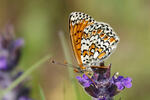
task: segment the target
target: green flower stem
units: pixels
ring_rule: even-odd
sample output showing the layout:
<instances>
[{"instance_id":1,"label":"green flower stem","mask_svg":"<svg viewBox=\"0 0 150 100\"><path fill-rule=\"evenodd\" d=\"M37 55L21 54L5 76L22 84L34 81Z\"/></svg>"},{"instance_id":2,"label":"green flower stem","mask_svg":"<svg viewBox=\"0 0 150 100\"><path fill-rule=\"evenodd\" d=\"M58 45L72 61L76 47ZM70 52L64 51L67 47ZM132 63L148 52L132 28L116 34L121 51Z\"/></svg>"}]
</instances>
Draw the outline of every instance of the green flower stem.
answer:
<instances>
[{"instance_id":1,"label":"green flower stem","mask_svg":"<svg viewBox=\"0 0 150 100\"><path fill-rule=\"evenodd\" d=\"M61 43L63 50L66 61L70 63L68 64L71 64L71 59L70 55L67 44L66 40L64 36L64 34L61 30L59 33L59 38L60 36ZM72 80L74 76L73 72L73 68L72 68L68 66L69 76L71 80Z\"/></svg>"},{"instance_id":2,"label":"green flower stem","mask_svg":"<svg viewBox=\"0 0 150 100\"><path fill-rule=\"evenodd\" d=\"M15 88L18 84L24 80L35 70L39 67L40 67L40 65L49 60L47 59L50 59L50 56L47 56L45 57L33 65L25 72L18 78L7 88L3 91L0 92L0 98L1 98L10 91Z\"/></svg>"},{"instance_id":3,"label":"green flower stem","mask_svg":"<svg viewBox=\"0 0 150 100\"><path fill-rule=\"evenodd\" d=\"M61 46L62 45L65 57L65 58L67 61L67 63L68 61L70 65L71 63L71 59L68 47L68 45L64 36L64 34L61 30L59 33L59 37L61 42ZM71 66L70 68L68 64L69 79L71 80L74 90L76 94L76 98L77 100L81 100L80 97L80 92L77 86L77 82L76 82L74 73L73 68L73 66L71 69Z\"/></svg>"},{"instance_id":4,"label":"green flower stem","mask_svg":"<svg viewBox=\"0 0 150 100\"><path fill-rule=\"evenodd\" d=\"M39 90L41 98L41 100L46 100L45 97L44 92L41 86L39 84Z\"/></svg>"}]
</instances>

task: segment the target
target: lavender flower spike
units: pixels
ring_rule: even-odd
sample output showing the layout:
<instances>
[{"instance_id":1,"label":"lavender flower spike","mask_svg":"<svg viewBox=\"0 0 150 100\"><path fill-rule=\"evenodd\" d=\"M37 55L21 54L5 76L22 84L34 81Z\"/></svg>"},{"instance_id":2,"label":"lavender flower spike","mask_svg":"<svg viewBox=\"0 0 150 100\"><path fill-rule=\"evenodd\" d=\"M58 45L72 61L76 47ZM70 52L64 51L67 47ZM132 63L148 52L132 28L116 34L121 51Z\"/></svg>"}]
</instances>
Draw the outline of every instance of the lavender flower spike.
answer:
<instances>
[{"instance_id":1,"label":"lavender flower spike","mask_svg":"<svg viewBox=\"0 0 150 100\"><path fill-rule=\"evenodd\" d=\"M24 44L24 40L22 39L16 39L15 41L14 36L14 34L10 32L12 32L13 31L8 29L10 28L7 28L7 33L3 34L0 35L0 70L7 71L9 71L13 69L18 63L20 59L21 53L21 49ZM10 27L12 26L7 26Z\"/></svg>"},{"instance_id":2,"label":"lavender flower spike","mask_svg":"<svg viewBox=\"0 0 150 100\"><path fill-rule=\"evenodd\" d=\"M132 79L129 77L125 78L122 76L118 76L118 73L114 74L111 79L111 76L110 78L111 65L110 65L105 68L92 68L92 69L94 73L90 79L87 75L83 74L83 76L82 77L78 76L75 78L77 78L79 83L83 86L85 90L93 99L94 100L113 100L113 97L123 90L123 89L127 88L131 88L132 86ZM104 63L102 65L101 63L101 67L103 65L104 67Z\"/></svg>"},{"instance_id":3,"label":"lavender flower spike","mask_svg":"<svg viewBox=\"0 0 150 100\"><path fill-rule=\"evenodd\" d=\"M23 72L21 71L18 72L14 69L18 66L17 65L19 62L21 54L21 50L24 44L24 40L22 39L15 39L14 36L12 28L12 26L8 25L4 34L0 34L0 90L4 90L5 89L9 86L10 86L12 82L16 80L17 78L21 76ZM29 95L30 93L30 88L24 86L25 82L25 81L21 83L16 87L16 88L11 91L10 91L5 95L2 98L2 100L32 100ZM16 72L16 76L15 74Z\"/></svg>"}]
</instances>

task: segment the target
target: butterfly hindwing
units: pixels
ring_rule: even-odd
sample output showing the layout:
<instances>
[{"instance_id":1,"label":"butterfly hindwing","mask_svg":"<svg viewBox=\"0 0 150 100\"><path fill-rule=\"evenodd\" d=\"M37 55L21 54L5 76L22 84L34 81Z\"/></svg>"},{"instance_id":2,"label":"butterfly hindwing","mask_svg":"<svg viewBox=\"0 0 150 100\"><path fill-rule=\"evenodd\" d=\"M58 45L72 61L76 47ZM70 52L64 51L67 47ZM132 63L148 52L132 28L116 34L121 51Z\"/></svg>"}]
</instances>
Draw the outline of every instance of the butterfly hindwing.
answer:
<instances>
[{"instance_id":1,"label":"butterfly hindwing","mask_svg":"<svg viewBox=\"0 0 150 100\"><path fill-rule=\"evenodd\" d=\"M100 62L101 62L105 59L109 57L112 52L113 51L114 51L116 47L119 40L118 36L116 36L115 32L113 30L108 24L101 22L96 22L92 24L86 27L85 26L84 33L85 34L88 34L88 37L84 37L84 34L83 36L81 42L82 46L81 44L81 61L82 61L84 66L99 66ZM85 56L85 51L87 51L86 54Z\"/></svg>"}]
</instances>

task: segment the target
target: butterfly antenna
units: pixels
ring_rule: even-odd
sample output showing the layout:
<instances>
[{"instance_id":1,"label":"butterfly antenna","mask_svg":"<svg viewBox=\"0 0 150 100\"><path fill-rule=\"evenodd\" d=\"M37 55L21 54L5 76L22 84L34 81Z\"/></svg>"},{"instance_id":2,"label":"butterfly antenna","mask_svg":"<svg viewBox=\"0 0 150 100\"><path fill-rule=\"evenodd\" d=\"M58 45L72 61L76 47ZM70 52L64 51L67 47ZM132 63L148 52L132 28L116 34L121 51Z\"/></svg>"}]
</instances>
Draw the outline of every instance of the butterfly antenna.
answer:
<instances>
[{"instance_id":1,"label":"butterfly antenna","mask_svg":"<svg viewBox=\"0 0 150 100\"><path fill-rule=\"evenodd\" d=\"M59 64L57 65L67 66L73 68L78 68L78 67L71 64L66 63L68 62L62 63L58 62L54 60L49 61L53 64Z\"/></svg>"}]
</instances>

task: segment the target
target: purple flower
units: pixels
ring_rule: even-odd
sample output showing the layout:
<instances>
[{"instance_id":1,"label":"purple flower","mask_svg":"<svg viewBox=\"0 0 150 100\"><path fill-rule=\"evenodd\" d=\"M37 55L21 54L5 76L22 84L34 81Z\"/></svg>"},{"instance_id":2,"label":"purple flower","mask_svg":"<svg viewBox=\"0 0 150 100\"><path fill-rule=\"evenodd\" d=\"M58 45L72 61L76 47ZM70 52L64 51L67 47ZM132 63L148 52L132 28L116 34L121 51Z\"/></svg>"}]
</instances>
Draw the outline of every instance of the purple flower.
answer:
<instances>
[{"instance_id":1,"label":"purple flower","mask_svg":"<svg viewBox=\"0 0 150 100\"><path fill-rule=\"evenodd\" d=\"M11 28L7 28L7 32L8 33L2 34L0 36L0 70L5 71L9 71L13 69L18 63L20 59L21 51L21 49L24 44L24 40L22 39L16 39L15 41L14 36L14 34L10 32L12 32L12 28L11 30L8 30L9 29ZM8 27L10 27L9 25Z\"/></svg>"},{"instance_id":2,"label":"purple flower","mask_svg":"<svg viewBox=\"0 0 150 100\"><path fill-rule=\"evenodd\" d=\"M126 87L127 88L131 88L132 86L132 82L131 84L132 80L130 77L124 78L123 76L119 76L115 79L113 76L113 82L117 87L119 91L120 89L120 91L124 89Z\"/></svg>"},{"instance_id":3,"label":"purple flower","mask_svg":"<svg viewBox=\"0 0 150 100\"><path fill-rule=\"evenodd\" d=\"M85 87L89 87L92 83L91 79L87 77L89 76L86 75L84 73L82 77L78 76L76 78L78 79L79 83L83 85Z\"/></svg>"},{"instance_id":4,"label":"purple flower","mask_svg":"<svg viewBox=\"0 0 150 100\"><path fill-rule=\"evenodd\" d=\"M32 99L25 96L23 96L18 99L19 100L32 100Z\"/></svg>"},{"instance_id":5,"label":"purple flower","mask_svg":"<svg viewBox=\"0 0 150 100\"><path fill-rule=\"evenodd\" d=\"M93 74L90 79L87 75L83 74L83 76L82 77L78 76L76 77L81 85L83 86L85 90L89 95L93 97L93 100L113 100L113 97L116 95L126 87L126 88L130 88L132 85L132 79L128 77L126 78L125 78L122 76L117 76L117 72L111 79L110 75L111 69L111 65L107 66L105 66L107 68L94 68L96 67L92 68L91 66L93 73ZM104 66L104 62L103 64L100 65L103 66Z\"/></svg>"},{"instance_id":6,"label":"purple flower","mask_svg":"<svg viewBox=\"0 0 150 100\"><path fill-rule=\"evenodd\" d=\"M7 60L5 56L0 56L0 71L2 69L6 69L7 64Z\"/></svg>"},{"instance_id":7,"label":"purple flower","mask_svg":"<svg viewBox=\"0 0 150 100\"><path fill-rule=\"evenodd\" d=\"M10 27L9 25L6 30L6 33L2 34L0 34L0 90L6 89L7 87L11 85L11 83L17 79L17 78L21 76L23 72L16 72L15 69L17 65L18 64L20 59L22 46L24 45L24 40L22 39L15 39L14 36L11 25ZM2 98L2 100L31 100L29 94L30 96L30 88L26 87L25 88L25 84L26 80L25 80L22 82L16 87L11 91L10 91L5 95Z\"/></svg>"},{"instance_id":8,"label":"purple flower","mask_svg":"<svg viewBox=\"0 0 150 100\"><path fill-rule=\"evenodd\" d=\"M106 100L106 98L92 98L92 100Z\"/></svg>"},{"instance_id":9,"label":"purple flower","mask_svg":"<svg viewBox=\"0 0 150 100\"><path fill-rule=\"evenodd\" d=\"M0 71L0 89L4 89L8 87L12 82L12 80L9 73L4 72Z\"/></svg>"}]
</instances>

